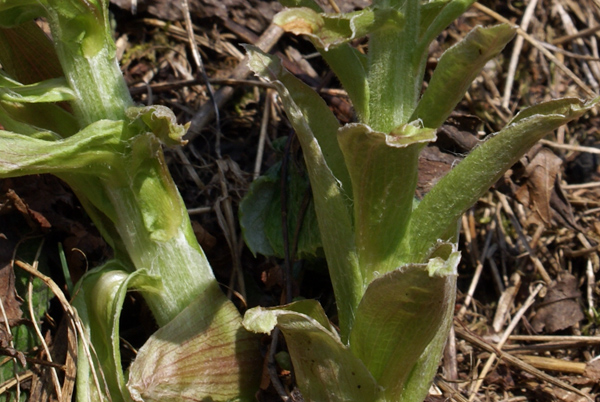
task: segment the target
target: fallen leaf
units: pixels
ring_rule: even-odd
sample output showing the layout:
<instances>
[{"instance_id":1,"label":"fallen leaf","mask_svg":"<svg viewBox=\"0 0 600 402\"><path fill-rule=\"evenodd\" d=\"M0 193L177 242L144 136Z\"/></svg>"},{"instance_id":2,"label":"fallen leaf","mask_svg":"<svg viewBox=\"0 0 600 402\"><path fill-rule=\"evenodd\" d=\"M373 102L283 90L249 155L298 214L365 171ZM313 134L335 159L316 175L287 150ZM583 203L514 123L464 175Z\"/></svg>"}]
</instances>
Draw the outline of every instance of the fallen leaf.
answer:
<instances>
[{"instance_id":1,"label":"fallen leaf","mask_svg":"<svg viewBox=\"0 0 600 402\"><path fill-rule=\"evenodd\" d=\"M529 190L530 202L534 210L545 224L549 224L552 219L552 209L550 205L550 201L554 190L554 185L562 164L562 160L547 148L541 148L526 168L526 175L528 176L527 185Z\"/></svg>"},{"instance_id":2,"label":"fallen leaf","mask_svg":"<svg viewBox=\"0 0 600 402\"><path fill-rule=\"evenodd\" d=\"M544 300L538 307L532 322L532 325L535 331L540 332L545 328L547 333L552 333L572 326L585 318L578 301L581 295L578 286L577 278L570 274L564 274L561 279L551 284Z\"/></svg>"}]
</instances>

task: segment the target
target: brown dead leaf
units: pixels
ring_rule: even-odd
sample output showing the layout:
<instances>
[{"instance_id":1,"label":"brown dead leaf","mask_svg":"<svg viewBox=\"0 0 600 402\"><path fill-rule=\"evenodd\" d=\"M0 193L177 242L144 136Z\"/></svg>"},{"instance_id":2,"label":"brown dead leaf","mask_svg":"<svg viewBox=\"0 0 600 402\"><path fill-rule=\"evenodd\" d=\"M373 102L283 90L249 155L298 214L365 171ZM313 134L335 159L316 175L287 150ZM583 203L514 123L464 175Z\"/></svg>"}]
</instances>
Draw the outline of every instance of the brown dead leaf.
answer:
<instances>
[{"instance_id":1,"label":"brown dead leaf","mask_svg":"<svg viewBox=\"0 0 600 402\"><path fill-rule=\"evenodd\" d=\"M526 182L515 190L515 196L520 203L529 207L530 213L527 220L527 224L542 224L547 226L554 220L557 224L566 225L580 229L575 221L570 204L563 192L560 183L560 172L563 161L551 151L541 146L535 146L521 161L525 168L521 178Z\"/></svg>"},{"instance_id":2,"label":"brown dead leaf","mask_svg":"<svg viewBox=\"0 0 600 402\"><path fill-rule=\"evenodd\" d=\"M455 156L441 151L437 146L430 146L424 148L419 157L418 181L416 193L418 198L422 199L425 194L430 191L433 186L447 173L451 170L454 164L461 160L461 158Z\"/></svg>"},{"instance_id":3,"label":"brown dead leaf","mask_svg":"<svg viewBox=\"0 0 600 402\"><path fill-rule=\"evenodd\" d=\"M550 205L550 200L554 189L554 185L562 164L562 160L547 148L541 148L526 168L526 175L528 176L527 187L529 191L530 203L533 209L545 224L549 224L552 219L552 209Z\"/></svg>"},{"instance_id":4,"label":"brown dead leaf","mask_svg":"<svg viewBox=\"0 0 600 402\"><path fill-rule=\"evenodd\" d=\"M595 382L596 382L600 381L600 360L594 360L588 363L587 363L585 368L584 375Z\"/></svg>"},{"instance_id":5,"label":"brown dead leaf","mask_svg":"<svg viewBox=\"0 0 600 402\"><path fill-rule=\"evenodd\" d=\"M584 315L579 304L579 300L581 293L578 288L578 283L577 278L570 274L564 274L561 279L551 284L544 300L538 307L535 315L532 321L532 325L535 331L540 332L545 328L547 333L552 333L573 326L583 319Z\"/></svg>"},{"instance_id":6,"label":"brown dead leaf","mask_svg":"<svg viewBox=\"0 0 600 402\"><path fill-rule=\"evenodd\" d=\"M191 223L196 238L198 242L202 248L205 252L211 250L217 243L217 239L198 222L193 220Z\"/></svg>"},{"instance_id":7,"label":"brown dead leaf","mask_svg":"<svg viewBox=\"0 0 600 402\"><path fill-rule=\"evenodd\" d=\"M6 208L10 210L9 206L10 206L20 212L25 219L28 225L33 229L39 229L46 230L52 227L47 219L40 213L31 209L27 204L13 189L9 189L6 194L2 196L3 200L2 201L3 209Z\"/></svg>"},{"instance_id":8,"label":"brown dead leaf","mask_svg":"<svg viewBox=\"0 0 600 402\"><path fill-rule=\"evenodd\" d=\"M13 268L10 264L8 259L2 259L0 262L1 267L0 270L0 296L9 326L23 317L22 316L21 303L18 298L15 288L15 276ZM0 239L0 247L6 247L1 243L6 243L6 241ZM0 323L4 323L4 316L0 314Z\"/></svg>"}]
</instances>

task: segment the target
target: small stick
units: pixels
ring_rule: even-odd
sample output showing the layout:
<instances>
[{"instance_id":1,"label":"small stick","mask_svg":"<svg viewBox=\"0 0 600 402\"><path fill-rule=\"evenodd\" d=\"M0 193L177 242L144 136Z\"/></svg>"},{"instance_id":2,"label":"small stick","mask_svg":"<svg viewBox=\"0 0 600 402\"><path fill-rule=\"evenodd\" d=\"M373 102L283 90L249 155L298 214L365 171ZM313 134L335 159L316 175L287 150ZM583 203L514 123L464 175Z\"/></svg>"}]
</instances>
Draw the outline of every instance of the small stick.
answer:
<instances>
[{"instance_id":1,"label":"small stick","mask_svg":"<svg viewBox=\"0 0 600 402\"><path fill-rule=\"evenodd\" d=\"M531 342L566 342L570 341L577 342L588 342L589 344L593 344L600 343L600 336L581 336L571 335L567 336L555 335L511 335L508 339L512 341Z\"/></svg>"},{"instance_id":2,"label":"small stick","mask_svg":"<svg viewBox=\"0 0 600 402\"><path fill-rule=\"evenodd\" d=\"M547 146L559 149L571 150L572 151L584 152L594 154L600 154L600 150L599 148L567 144L561 144L551 141L542 139L538 142Z\"/></svg>"},{"instance_id":3,"label":"small stick","mask_svg":"<svg viewBox=\"0 0 600 402\"><path fill-rule=\"evenodd\" d=\"M451 326L446 345L444 351L444 377L451 382L449 385L455 392L458 388L456 383L455 383L458 379L458 372L456 354L456 337L453 325Z\"/></svg>"},{"instance_id":4,"label":"small stick","mask_svg":"<svg viewBox=\"0 0 600 402\"><path fill-rule=\"evenodd\" d=\"M185 154L181 146L175 147L175 151L183 163L184 167L198 188L200 190L204 190L205 186L204 184L198 175L189 159Z\"/></svg>"},{"instance_id":5,"label":"small stick","mask_svg":"<svg viewBox=\"0 0 600 402\"><path fill-rule=\"evenodd\" d=\"M455 330L458 336L470 343L490 353L496 354L499 358L507 363L535 376L544 381L584 397L590 401L594 400L587 394L569 384L566 383L551 376L527 363L508 353L501 351L479 337L471 333L460 325L455 325Z\"/></svg>"},{"instance_id":6,"label":"small stick","mask_svg":"<svg viewBox=\"0 0 600 402\"><path fill-rule=\"evenodd\" d=\"M33 285L31 276L28 281L28 290L27 294L28 300L28 310L34 330L40 341L49 362L54 363L48 346L38 325L33 309L33 302L32 298L33 290ZM57 398L60 402L62 399L62 392L56 368L50 366L52 380L54 385ZM44 242L42 239L37 250L32 268L38 271L39 259Z\"/></svg>"},{"instance_id":7,"label":"small stick","mask_svg":"<svg viewBox=\"0 0 600 402\"><path fill-rule=\"evenodd\" d=\"M523 305L515 315L506 329L496 346L497 349L500 350L524 314L535 301L536 296L542 289L544 285L539 283L536 288L532 292ZM470 402L474 399L485 378L498 356L496 353L492 353L489 357L480 374L479 377L471 391Z\"/></svg>"},{"instance_id":8,"label":"small stick","mask_svg":"<svg viewBox=\"0 0 600 402\"><path fill-rule=\"evenodd\" d=\"M211 104L204 104L191 120L191 125L186 136L188 140L192 140L198 136L202 130L215 115L215 110ZM267 53L277 42L283 34L283 30L277 25L271 24L256 42L255 45ZM221 107L230 99L235 90L229 85L218 90L214 96L216 104ZM243 79L250 75L251 71L247 65L248 57L245 57L233 71L230 77L234 79Z\"/></svg>"},{"instance_id":9,"label":"small stick","mask_svg":"<svg viewBox=\"0 0 600 402\"><path fill-rule=\"evenodd\" d=\"M287 393L278 375L277 370L277 365L275 359L275 357L278 340L280 333L280 329L276 327L272 332L272 337L268 355L267 367L272 384L282 401L286 402L290 400L290 398Z\"/></svg>"},{"instance_id":10,"label":"small stick","mask_svg":"<svg viewBox=\"0 0 600 402\"><path fill-rule=\"evenodd\" d=\"M83 344L83 349L90 366L90 372L97 390L102 396L102 392L98 376L92 356L90 352L91 350L95 355L95 351L93 347L88 341L87 334L75 309L70 304L62 291L51 278L41 273L30 265L21 261L17 260L13 264L42 280L50 289L57 298L65 311L69 317L71 325L75 326L75 332L79 334L80 340ZM100 372L102 378L105 391L105 394L109 395L108 385L101 369Z\"/></svg>"},{"instance_id":11,"label":"small stick","mask_svg":"<svg viewBox=\"0 0 600 402\"><path fill-rule=\"evenodd\" d=\"M586 363L580 362L567 361L559 359L539 356L531 355L521 355L520 359L529 364L537 368L545 370L556 371L581 375L583 375L587 366Z\"/></svg>"},{"instance_id":12,"label":"small stick","mask_svg":"<svg viewBox=\"0 0 600 402\"><path fill-rule=\"evenodd\" d=\"M480 277L483 269L483 263L485 259L492 239L493 229L495 225L495 221L491 221L490 230L486 236L486 240L483 251L480 256L477 262L476 270L468 290L467 295L463 304L456 317L462 318L466 312L471 302Z\"/></svg>"},{"instance_id":13,"label":"small stick","mask_svg":"<svg viewBox=\"0 0 600 402\"><path fill-rule=\"evenodd\" d=\"M590 27L573 34L568 35L552 40L551 45L559 45L571 41L575 39L582 38L591 35L600 30L600 25L595 25L597 26Z\"/></svg>"},{"instance_id":14,"label":"small stick","mask_svg":"<svg viewBox=\"0 0 600 402\"><path fill-rule=\"evenodd\" d=\"M231 254L233 265L233 272L229 284L230 290L227 297L231 297L236 275L240 292L244 300L247 300L247 296L245 286L241 264L241 257L239 249L232 203L228 192L227 181L225 176L225 172L227 168L227 161L220 158L217 162L221 195L215 204L214 209L216 213L218 223L225 235Z\"/></svg>"},{"instance_id":15,"label":"small stick","mask_svg":"<svg viewBox=\"0 0 600 402\"><path fill-rule=\"evenodd\" d=\"M215 98L215 94L208 78L205 67L198 49L193 30L189 8L188 0L183 0L182 4L182 12L184 16L186 28L193 57L196 65L206 84L208 93L213 106L216 123L216 136L215 151L218 158L221 159L221 126L219 108L220 107Z\"/></svg>"},{"instance_id":16,"label":"small stick","mask_svg":"<svg viewBox=\"0 0 600 402\"><path fill-rule=\"evenodd\" d=\"M527 251L529 257L534 264L538 272L546 283L548 284L552 282L552 280L545 268L539 259L535 254L523 232L522 228L510 206L507 200L505 195L496 191L495 192L499 199L504 210L507 214L513 225L518 235L521 242Z\"/></svg>"},{"instance_id":17,"label":"small stick","mask_svg":"<svg viewBox=\"0 0 600 402\"><path fill-rule=\"evenodd\" d=\"M529 43L535 47L541 52L574 81L579 87L585 91L588 96L596 97L596 95L579 77L568 68L548 50L540 44L540 42L525 32L520 27L516 27L517 33L525 38ZM501 22L513 25L509 20L503 17L499 14L493 11L487 7L476 2L473 7L491 16Z\"/></svg>"},{"instance_id":18,"label":"small stick","mask_svg":"<svg viewBox=\"0 0 600 402\"><path fill-rule=\"evenodd\" d=\"M506 82L502 101L502 105L505 109L509 110L509 103L519 58L522 48L525 39L522 36L518 36L515 42L509 65L508 69ZM520 28L525 32L526 32L538 1L539 0L530 0L524 13Z\"/></svg>"},{"instance_id":19,"label":"small stick","mask_svg":"<svg viewBox=\"0 0 600 402\"><path fill-rule=\"evenodd\" d=\"M261 123L260 133L257 152L255 162L253 173L253 180L255 180L259 177L264 153L264 148L267 136L269 119L270 119L271 98L272 91L268 90L265 93L265 97L264 108Z\"/></svg>"}]
</instances>

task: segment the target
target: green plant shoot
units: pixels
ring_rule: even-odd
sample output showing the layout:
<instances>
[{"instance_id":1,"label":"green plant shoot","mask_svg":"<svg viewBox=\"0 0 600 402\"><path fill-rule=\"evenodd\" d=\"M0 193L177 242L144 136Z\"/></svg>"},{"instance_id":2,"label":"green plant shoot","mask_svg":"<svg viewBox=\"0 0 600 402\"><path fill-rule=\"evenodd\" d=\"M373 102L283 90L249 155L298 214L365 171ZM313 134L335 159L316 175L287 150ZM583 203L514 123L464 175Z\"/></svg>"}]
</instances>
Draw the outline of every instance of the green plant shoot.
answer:
<instances>
[{"instance_id":1,"label":"green plant shoot","mask_svg":"<svg viewBox=\"0 0 600 402\"><path fill-rule=\"evenodd\" d=\"M189 397L219 401L250 399L256 390L260 356L255 336L243 329L238 311L220 290L205 255L195 239L186 210L167 168L161 147L182 145L186 127L177 124L173 112L162 106L139 107L134 105L116 61L108 10L108 0L9 0L0 3L0 121L0 178L46 173L54 174L69 184L104 237L114 250L114 259L88 272L78 284L73 302L87 330L88 339L81 339L78 363L77 401L177 401ZM160 328L141 349L128 374L123 372L119 349L119 317L127 289L139 290L144 297ZM48 39L32 19L44 17L50 26L52 39ZM84 350L91 340L93 352ZM85 356L95 357L91 364Z\"/></svg>"},{"instance_id":2,"label":"green plant shoot","mask_svg":"<svg viewBox=\"0 0 600 402\"><path fill-rule=\"evenodd\" d=\"M282 1L289 8L276 15L274 22L290 32L307 35L337 76L353 102L358 122L341 126L320 96L284 69L278 59L248 46L250 68L260 77L275 86L302 147L313 194L315 211L336 299L340 332L333 328L319 304L311 299L276 308L253 308L246 313L243 324L252 331L267 333L277 325L285 335L298 383L306 401L422 401L426 395L438 365L453 317L457 270L460 257L456 243L459 217L540 138L591 109L598 99L586 103L577 99L559 99L523 110L502 129L480 145L439 182L417 205L414 198L419 154L426 145L436 139L436 130L442 125L487 62L498 55L515 34L515 27L503 24L487 28L477 27L442 55L425 91L421 91L430 42L472 4L474 0L374 0L370 8L347 14L326 14L311 0ZM243 204L241 221L248 245L264 244L270 237L254 225L256 194L253 188ZM351 47L348 42L367 35L370 41L367 56Z\"/></svg>"}]
</instances>

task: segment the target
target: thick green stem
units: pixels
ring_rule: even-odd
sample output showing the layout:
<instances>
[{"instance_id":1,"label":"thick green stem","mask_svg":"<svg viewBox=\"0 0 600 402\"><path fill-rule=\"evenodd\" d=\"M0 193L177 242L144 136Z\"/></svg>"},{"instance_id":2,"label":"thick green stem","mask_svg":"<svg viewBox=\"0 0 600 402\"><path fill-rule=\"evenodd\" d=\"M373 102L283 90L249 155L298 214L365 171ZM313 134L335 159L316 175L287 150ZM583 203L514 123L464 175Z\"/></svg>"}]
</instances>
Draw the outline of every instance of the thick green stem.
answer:
<instances>
[{"instance_id":1,"label":"thick green stem","mask_svg":"<svg viewBox=\"0 0 600 402\"><path fill-rule=\"evenodd\" d=\"M369 102L369 124L373 130L388 133L393 129L407 122L416 106L422 83L422 76L419 60L415 56L415 52L418 48L420 9L420 0L406 0L401 11L407 23L400 25L392 22L370 35L369 44L369 76L368 80L370 93Z\"/></svg>"},{"instance_id":2,"label":"thick green stem","mask_svg":"<svg viewBox=\"0 0 600 402\"><path fill-rule=\"evenodd\" d=\"M48 9L48 17L57 53L65 75L76 95L76 100L72 101L73 110L82 128L96 121L104 119L119 120L125 119L125 112L133 103L115 56L115 47L108 25L107 9L101 6L95 7L92 2L71 0L68 1L75 4L71 9L63 5L57 0L52 0L58 3ZM75 11L78 7L83 8L79 16Z\"/></svg>"},{"instance_id":3,"label":"thick green stem","mask_svg":"<svg viewBox=\"0 0 600 402\"><path fill-rule=\"evenodd\" d=\"M105 174L95 180L101 187L85 186L86 175L76 174L65 177L84 198L84 205L97 224L116 246L117 255L126 265L133 264L134 269L145 269L162 279L162 288L159 292L143 294L160 327L169 322L210 285L216 282L206 257L195 239L185 207L167 169L159 142L143 124L135 123L126 126L119 134L122 146L114 151L123 156L105 166ZM67 79L76 95L72 108L81 128L100 120L132 120L126 113L133 103L114 54L114 47L107 22L107 8L86 1L68 0L73 8L63 7L58 3L48 10L51 29L60 62ZM81 16L74 11L81 7Z\"/></svg>"}]
</instances>

